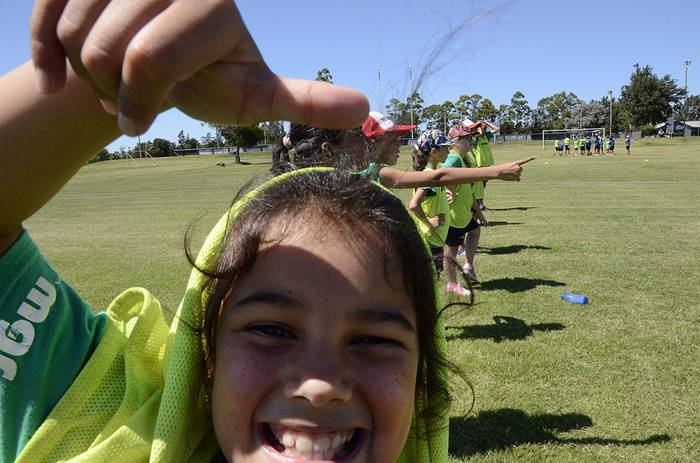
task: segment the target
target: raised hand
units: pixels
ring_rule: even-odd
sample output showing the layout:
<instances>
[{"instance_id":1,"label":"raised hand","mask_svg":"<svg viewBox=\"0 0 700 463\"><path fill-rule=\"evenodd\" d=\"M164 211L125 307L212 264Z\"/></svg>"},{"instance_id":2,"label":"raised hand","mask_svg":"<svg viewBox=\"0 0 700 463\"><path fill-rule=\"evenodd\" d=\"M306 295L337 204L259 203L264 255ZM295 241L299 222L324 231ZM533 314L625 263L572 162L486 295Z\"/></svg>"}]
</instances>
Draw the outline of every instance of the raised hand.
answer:
<instances>
[{"instance_id":1,"label":"raised hand","mask_svg":"<svg viewBox=\"0 0 700 463\"><path fill-rule=\"evenodd\" d=\"M263 120L291 120L315 126L344 128L359 126L368 114L368 100L358 91L321 82L282 78L273 73L264 61L232 0L111 0L36 0L31 23L32 54L39 90L46 94L60 91L66 80L66 57L74 70L96 90L107 112L118 114L119 126L124 133L131 135L142 134L165 107L173 105L194 118L221 124L250 124Z\"/></svg>"}]
</instances>

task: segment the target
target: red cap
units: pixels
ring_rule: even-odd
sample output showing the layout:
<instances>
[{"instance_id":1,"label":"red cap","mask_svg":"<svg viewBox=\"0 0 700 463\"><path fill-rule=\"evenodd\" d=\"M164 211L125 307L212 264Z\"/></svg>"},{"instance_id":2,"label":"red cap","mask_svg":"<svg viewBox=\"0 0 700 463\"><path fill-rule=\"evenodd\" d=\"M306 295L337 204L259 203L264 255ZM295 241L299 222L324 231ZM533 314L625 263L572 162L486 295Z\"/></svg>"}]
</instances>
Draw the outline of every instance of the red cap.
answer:
<instances>
[{"instance_id":1,"label":"red cap","mask_svg":"<svg viewBox=\"0 0 700 463\"><path fill-rule=\"evenodd\" d=\"M397 125L379 112L372 111L362 126L363 135L371 139L375 139L387 133L406 133L416 128L416 125Z\"/></svg>"},{"instance_id":2,"label":"red cap","mask_svg":"<svg viewBox=\"0 0 700 463\"><path fill-rule=\"evenodd\" d=\"M469 119L467 118L460 122L470 130L472 130L480 126L481 124L480 120L475 123Z\"/></svg>"}]
</instances>

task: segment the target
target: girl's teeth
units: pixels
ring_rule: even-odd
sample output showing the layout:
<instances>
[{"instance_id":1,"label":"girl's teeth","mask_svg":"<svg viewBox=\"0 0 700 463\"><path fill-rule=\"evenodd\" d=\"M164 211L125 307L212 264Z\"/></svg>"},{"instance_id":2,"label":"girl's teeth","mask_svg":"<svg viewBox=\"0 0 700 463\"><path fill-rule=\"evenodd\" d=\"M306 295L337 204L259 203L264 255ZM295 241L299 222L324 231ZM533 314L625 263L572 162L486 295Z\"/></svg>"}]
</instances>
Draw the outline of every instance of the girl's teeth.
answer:
<instances>
[{"instance_id":1,"label":"girl's teeth","mask_svg":"<svg viewBox=\"0 0 700 463\"><path fill-rule=\"evenodd\" d=\"M330 447L330 439L328 437L324 437L314 440L313 449L316 452L322 452L326 451L331 448Z\"/></svg>"},{"instance_id":2,"label":"girl's teeth","mask_svg":"<svg viewBox=\"0 0 700 463\"><path fill-rule=\"evenodd\" d=\"M296 440L292 434L288 433L284 433L283 437L282 442L284 446L290 448L295 446L295 444Z\"/></svg>"},{"instance_id":3,"label":"girl's teeth","mask_svg":"<svg viewBox=\"0 0 700 463\"><path fill-rule=\"evenodd\" d=\"M339 450L343 445L351 439L352 435L342 435L338 433L332 436L327 435L314 438L312 436L290 432L282 432L280 441L286 449L283 453L289 456L305 459L322 460L327 460L332 458Z\"/></svg>"},{"instance_id":4,"label":"girl's teeth","mask_svg":"<svg viewBox=\"0 0 700 463\"><path fill-rule=\"evenodd\" d=\"M296 449L300 452L305 454L310 453L313 449L313 443L311 439L305 436L299 436L296 440Z\"/></svg>"}]
</instances>

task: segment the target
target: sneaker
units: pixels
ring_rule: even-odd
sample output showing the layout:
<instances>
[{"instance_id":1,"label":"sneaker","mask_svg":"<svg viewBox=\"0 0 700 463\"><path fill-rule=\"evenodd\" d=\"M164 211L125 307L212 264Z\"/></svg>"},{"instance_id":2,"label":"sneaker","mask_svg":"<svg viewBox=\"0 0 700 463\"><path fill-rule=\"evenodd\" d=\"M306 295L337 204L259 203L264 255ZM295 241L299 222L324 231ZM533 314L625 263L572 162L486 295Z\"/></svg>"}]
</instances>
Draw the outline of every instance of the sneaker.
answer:
<instances>
[{"instance_id":1,"label":"sneaker","mask_svg":"<svg viewBox=\"0 0 700 463\"><path fill-rule=\"evenodd\" d=\"M464 247L462 246L460 246L457 252L457 255L464 255L465 253L466 252Z\"/></svg>"},{"instance_id":2,"label":"sneaker","mask_svg":"<svg viewBox=\"0 0 700 463\"><path fill-rule=\"evenodd\" d=\"M447 286L447 291L456 294L460 296L468 297L472 295L471 291L463 287L458 283L448 283Z\"/></svg>"},{"instance_id":3,"label":"sneaker","mask_svg":"<svg viewBox=\"0 0 700 463\"><path fill-rule=\"evenodd\" d=\"M474 269L467 264L465 264L462 269L465 275L471 282L478 283L478 280L475 272Z\"/></svg>"}]
</instances>

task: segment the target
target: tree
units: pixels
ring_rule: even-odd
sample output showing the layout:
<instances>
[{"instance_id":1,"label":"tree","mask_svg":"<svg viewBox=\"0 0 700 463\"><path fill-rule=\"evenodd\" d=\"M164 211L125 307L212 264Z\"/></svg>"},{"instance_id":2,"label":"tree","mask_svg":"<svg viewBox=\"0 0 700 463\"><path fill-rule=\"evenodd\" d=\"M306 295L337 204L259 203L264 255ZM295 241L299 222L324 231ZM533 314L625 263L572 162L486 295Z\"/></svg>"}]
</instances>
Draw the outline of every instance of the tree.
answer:
<instances>
[{"instance_id":1,"label":"tree","mask_svg":"<svg viewBox=\"0 0 700 463\"><path fill-rule=\"evenodd\" d=\"M427 107L422 110L421 119L426 126L426 129L438 129L446 132L449 128L460 120L460 116L453 103L449 101L446 101L441 104L434 104Z\"/></svg>"},{"instance_id":2,"label":"tree","mask_svg":"<svg viewBox=\"0 0 700 463\"><path fill-rule=\"evenodd\" d=\"M182 130L178 134L177 139L178 137L177 148L182 150L191 149L195 149L198 147L198 143L196 139L191 137Z\"/></svg>"},{"instance_id":3,"label":"tree","mask_svg":"<svg viewBox=\"0 0 700 463\"><path fill-rule=\"evenodd\" d=\"M476 110L474 119L479 120L492 120L496 117L497 110L491 100L487 98L483 98L485 99L481 100Z\"/></svg>"},{"instance_id":4,"label":"tree","mask_svg":"<svg viewBox=\"0 0 700 463\"><path fill-rule=\"evenodd\" d=\"M540 120L543 129L563 129L569 127L578 126L578 121L572 121L573 116L578 110L579 105L583 102L573 93L562 91L539 100L536 111Z\"/></svg>"},{"instance_id":5,"label":"tree","mask_svg":"<svg viewBox=\"0 0 700 463\"><path fill-rule=\"evenodd\" d=\"M679 106L679 110L675 116L676 120L700 120L700 95L690 95L687 99L687 109L685 103Z\"/></svg>"},{"instance_id":6,"label":"tree","mask_svg":"<svg viewBox=\"0 0 700 463\"><path fill-rule=\"evenodd\" d=\"M116 159L117 157L116 153L110 153L107 149L103 149L99 152L91 159L87 162L90 163L99 162L109 160Z\"/></svg>"},{"instance_id":7,"label":"tree","mask_svg":"<svg viewBox=\"0 0 700 463\"><path fill-rule=\"evenodd\" d=\"M333 84L333 77L329 69L324 67L318 71L315 80L327 82Z\"/></svg>"},{"instance_id":8,"label":"tree","mask_svg":"<svg viewBox=\"0 0 700 463\"><path fill-rule=\"evenodd\" d=\"M670 116L677 112L684 92L668 74L660 78L655 75L651 66L647 65L642 67L635 63L635 71L631 74L629 83L622 88L620 101L625 112L630 115L632 126L639 127L655 124L664 121Z\"/></svg>"},{"instance_id":9,"label":"tree","mask_svg":"<svg viewBox=\"0 0 700 463\"><path fill-rule=\"evenodd\" d=\"M606 127L609 123L609 107L598 101L590 101L592 102L582 104L580 118L581 127Z\"/></svg>"},{"instance_id":10,"label":"tree","mask_svg":"<svg viewBox=\"0 0 700 463\"><path fill-rule=\"evenodd\" d=\"M528 104L524 94L517 90L512 97L509 109L509 117L510 121L513 125L513 130L519 133L527 132L530 128L531 116L532 111Z\"/></svg>"},{"instance_id":11,"label":"tree","mask_svg":"<svg viewBox=\"0 0 700 463\"><path fill-rule=\"evenodd\" d=\"M505 104L501 104L498 109L496 115L496 119L500 128L500 132L503 134L511 134L513 131L513 124L511 120L510 113L510 107Z\"/></svg>"},{"instance_id":12,"label":"tree","mask_svg":"<svg viewBox=\"0 0 700 463\"><path fill-rule=\"evenodd\" d=\"M262 128L256 125L252 126L231 125L229 126L217 126L219 134L221 135L227 145L236 145L235 162L240 164L240 147L254 146L260 141L264 139L264 133Z\"/></svg>"},{"instance_id":13,"label":"tree","mask_svg":"<svg viewBox=\"0 0 700 463\"><path fill-rule=\"evenodd\" d=\"M160 138L156 138L151 142L150 142L148 147L147 152L151 157L163 157L172 156L176 153L174 151L175 145L168 140Z\"/></svg>"},{"instance_id":14,"label":"tree","mask_svg":"<svg viewBox=\"0 0 700 463\"><path fill-rule=\"evenodd\" d=\"M417 125L421 123L422 118L423 106L424 101L418 92L415 92L407 98L406 102L403 102L396 98L392 98L385 107L387 117L397 124L405 125L406 124L411 124L411 120L413 120L413 124Z\"/></svg>"},{"instance_id":15,"label":"tree","mask_svg":"<svg viewBox=\"0 0 700 463\"><path fill-rule=\"evenodd\" d=\"M215 138L211 133L212 132L208 132L200 139L199 146L201 147L208 148L212 148L217 146L217 142Z\"/></svg>"},{"instance_id":16,"label":"tree","mask_svg":"<svg viewBox=\"0 0 700 463\"><path fill-rule=\"evenodd\" d=\"M282 121L268 121L260 124L264 134L264 138L266 139L268 143L274 143L278 140L282 138L285 134L284 126Z\"/></svg>"}]
</instances>

